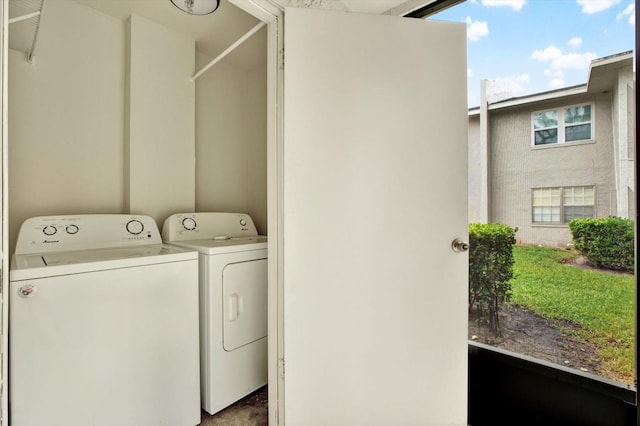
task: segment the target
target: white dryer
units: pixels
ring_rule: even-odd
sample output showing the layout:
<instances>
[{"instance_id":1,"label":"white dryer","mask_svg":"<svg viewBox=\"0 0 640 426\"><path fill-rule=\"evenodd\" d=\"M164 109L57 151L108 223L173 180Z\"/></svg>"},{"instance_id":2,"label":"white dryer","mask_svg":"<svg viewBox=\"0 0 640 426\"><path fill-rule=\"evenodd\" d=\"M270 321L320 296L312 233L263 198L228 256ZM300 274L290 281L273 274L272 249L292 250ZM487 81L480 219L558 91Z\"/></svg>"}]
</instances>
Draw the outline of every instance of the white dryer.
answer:
<instances>
[{"instance_id":1,"label":"white dryer","mask_svg":"<svg viewBox=\"0 0 640 426\"><path fill-rule=\"evenodd\" d=\"M259 236L251 217L245 214L227 213L187 213L173 215L165 220L162 233L164 242L199 251L200 269L201 388L202 406L210 415L217 412L266 384L267 376L267 236Z\"/></svg>"},{"instance_id":2,"label":"white dryer","mask_svg":"<svg viewBox=\"0 0 640 426\"><path fill-rule=\"evenodd\" d=\"M52 426L194 426L201 422L199 387L198 270L197 252L162 244L158 227L150 217L137 215L76 215L40 217L25 220L20 230L10 273L10 372L9 385L10 425L15 426L47 425Z\"/></svg>"}]
</instances>

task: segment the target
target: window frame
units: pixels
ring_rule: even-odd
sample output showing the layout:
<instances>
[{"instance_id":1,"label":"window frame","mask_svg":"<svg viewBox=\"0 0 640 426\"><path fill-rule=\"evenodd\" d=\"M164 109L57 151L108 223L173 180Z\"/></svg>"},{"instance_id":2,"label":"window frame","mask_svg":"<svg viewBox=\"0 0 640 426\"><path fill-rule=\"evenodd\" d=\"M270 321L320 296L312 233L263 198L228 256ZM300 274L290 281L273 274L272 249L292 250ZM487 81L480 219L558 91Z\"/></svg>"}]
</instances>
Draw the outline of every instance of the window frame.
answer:
<instances>
[{"instance_id":1,"label":"window frame","mask_svg":"<svg viewBox=\"0 0 640 426\"><path fill-rule=\"evenodd\" d=\"M577 144L595 141L595 122L594 118L595 112L595 102L585 102L579 103L540 110L533 111L530 116L531 147L536 149L561 146ZM590 121L586 122L566 124L565 119L565 113L567 109L574 108L583 107L590 106ZM588 123L590 126L590 137L587 139L582 139L566 141L566 131L567 127L575 127L579 125L583 125ZM545 112L555 111L557 115L557 126L535 129L535 118L536 114L547 113ZM536 144L535 137L537 131L553 129L557 129L557 142L545 144Z\"/></svg>"},{"instance_id":2,"label":"window frame","mask_svg":"<svg viewBox=\"0 0 640 426\"><path fill-rule=\"evenodd\" d=\"M565 207L567 207L565 201L565 190L571 188L593 188L593 205L591 205L593 212L592 218L596 218L596 184L593 185L578 185L556 186L532 187L530 195L531 221L532 225L542 225L563 226L567 226L569 222L565 220ZM559 211L559 221L555 222L551 221L535 221L534 204L534 192L537 190L553 190L558 189L560 198ZM543 206L552 208L557 206ZM587 207L585 204L581 207Z\"/></svg>"}]
</instances>

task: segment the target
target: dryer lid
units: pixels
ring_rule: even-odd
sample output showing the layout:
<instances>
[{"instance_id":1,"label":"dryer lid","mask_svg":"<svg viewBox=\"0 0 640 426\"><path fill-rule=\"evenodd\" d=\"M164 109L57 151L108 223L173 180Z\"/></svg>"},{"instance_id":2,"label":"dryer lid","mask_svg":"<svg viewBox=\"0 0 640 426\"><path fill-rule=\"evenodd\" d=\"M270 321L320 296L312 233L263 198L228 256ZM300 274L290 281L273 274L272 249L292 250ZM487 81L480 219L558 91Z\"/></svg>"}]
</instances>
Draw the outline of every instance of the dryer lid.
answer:
<instances>
[{"instance_id":1,"label":"dryer lid","mask_svg":"<svg viewBox=\"0 0 640 426\"><path fill-rule=\"evenodd\" d=\"M268 248L267 236L254 236L256 237L236 238L232 238L224 240L205 239L197 240L187 240L170 242L170 244L198 251L202 254L209 255L214 255L239 252L243 251L262 250Z\"/></svg>"}]
</instances>

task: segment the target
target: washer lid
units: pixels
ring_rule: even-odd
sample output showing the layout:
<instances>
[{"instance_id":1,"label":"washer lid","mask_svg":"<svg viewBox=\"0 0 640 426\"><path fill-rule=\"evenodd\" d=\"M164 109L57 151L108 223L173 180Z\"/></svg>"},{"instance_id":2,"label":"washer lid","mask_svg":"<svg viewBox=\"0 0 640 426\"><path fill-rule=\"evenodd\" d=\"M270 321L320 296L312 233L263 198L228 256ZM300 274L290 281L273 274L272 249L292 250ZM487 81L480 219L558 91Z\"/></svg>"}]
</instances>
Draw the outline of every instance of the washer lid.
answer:
<instances>
[{"instance_id":1,"label":"washer lid","mask_svg":"<svg viewBox=\"0 0 640 426\"><path fill-rule=\"evenodd\" d=\"M121 247L115 248L32 254L14 255L12 262L9 280L13 281L71 274L121 268L132 267L189 260L197 260L198 253L193 250L162 244L123 248Z\"/></svg>"},{"instance_id":2,"label":"washer lid","mask_svg":"<svg viewBox=\"0 0 640 426\"><path fill-rule=\"evenodd\" d=\"M125 247L132 247L162 243L159 231L155 222L151 217L142 215L97 214L95 215L78 215L33 217L23 222L18 235L15 252L18 255L42 253L65 252L106 248Z\"/></svg>"},{"instance_id":3,"label":"washer lid","mask_svg":"<svg viewBox=\"0 0 640 426\"><path fill-rule=\"evenodd\" d=\"M268 238L265 236L255 236L253 237L245 237L231 238L223 240L217 239L204 239L196 240L174 241L169 244L196 250L203 254L211 255L218 254L231 253L243 251L266 249L268 248Z\"/></svg>"}]
</instances>

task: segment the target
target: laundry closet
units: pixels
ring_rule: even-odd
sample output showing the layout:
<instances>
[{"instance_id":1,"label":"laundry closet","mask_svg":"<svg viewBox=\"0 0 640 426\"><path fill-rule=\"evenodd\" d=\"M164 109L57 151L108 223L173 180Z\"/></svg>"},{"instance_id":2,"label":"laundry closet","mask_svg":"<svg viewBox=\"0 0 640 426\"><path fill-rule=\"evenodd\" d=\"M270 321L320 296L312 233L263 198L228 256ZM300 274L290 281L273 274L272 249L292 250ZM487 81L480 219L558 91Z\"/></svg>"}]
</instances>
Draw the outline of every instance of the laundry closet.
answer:
<instances>
[{"instance_id":1,"label":"laundry closet","mask_svg":"<svg viewBox=\"0 0 640 426\"><path fill-rule=\"evenodd\" d=\"M48 0L45 4L36 32L32 18L10 24L9 53L9 194L10 246L13 250L20 223L32 216L58 214L101 213L134 213L151 215L159 225L172 213L194 211L247 212L254 220L260 234L267 235L267 145L266 26L253 35L192 82L192 76L261 22L225 0L212 15L189 16L167 1ZM38 8L40 0L10 1L10 16L29 14L29 8ZM208 27L217 37L209 37ZM26 59L33 48L31 62Z\"/></svg>"}]
</instances>

